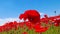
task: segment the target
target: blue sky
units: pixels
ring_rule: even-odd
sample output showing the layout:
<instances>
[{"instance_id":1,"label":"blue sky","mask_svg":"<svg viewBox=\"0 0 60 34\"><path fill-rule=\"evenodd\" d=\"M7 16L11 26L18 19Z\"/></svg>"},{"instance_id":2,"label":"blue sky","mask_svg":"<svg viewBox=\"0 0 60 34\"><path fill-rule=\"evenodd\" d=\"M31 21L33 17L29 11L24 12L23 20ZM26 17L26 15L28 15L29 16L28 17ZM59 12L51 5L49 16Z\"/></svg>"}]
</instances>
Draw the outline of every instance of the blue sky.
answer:
<instances>
[{"instance_id":1,"label":"blue sky","mask_svg":"<svg viewBox=\"0 0 60 34\"><path fill-rule=\"evenodd\" d=\"M49 15L49 16L54 15L55 15L54 12L56 9L57 13L56 12L57 15L60 14L60 0L0 0L0 18L9 18L9 17L13 18L20 17L18 16L26 10L33 9L34 9L38 11Z\"/></svg>"}]
</instances>

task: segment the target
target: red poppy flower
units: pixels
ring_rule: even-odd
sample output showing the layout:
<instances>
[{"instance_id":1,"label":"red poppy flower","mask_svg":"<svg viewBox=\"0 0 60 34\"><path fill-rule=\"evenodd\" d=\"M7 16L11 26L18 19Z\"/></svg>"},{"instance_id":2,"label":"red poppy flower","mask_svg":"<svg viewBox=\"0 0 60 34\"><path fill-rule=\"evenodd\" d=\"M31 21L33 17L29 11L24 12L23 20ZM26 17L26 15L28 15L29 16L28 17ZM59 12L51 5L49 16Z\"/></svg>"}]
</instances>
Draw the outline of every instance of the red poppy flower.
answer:
<instances>
[{"instance_id":1,"label":"red poppy flower","mask_svg":"<svg viewBox=\"0 0 60 34\"><path fill-rule=\"evenodd\" d=\"M48 18L48 16L46 15L43 16L46 18Z\"/></svg>"},{"instance_id":2,"label":"red poppy flower","mask_svg":"<svg viewBox=\"0 0 60 34\"><path fill-rule=\"evenodd\" d=\"M27 15L25 14L21 14L19 17L19 19L23 19L26 20L27 19Z\"/></svg>"},{"instance_id":3,"label":"red poppy flower","mask_svg":"<svg viewBox=\"0 0 60 34\"><path fill-rule=\"evenodd\" d=\"M19 25L22 29L23 28L25 23L24 22L20 22Z\"/></svg>"},{"instance_id":4,"label":"red poppy flower","mask_svg":"<svg viewBox=\"0 0 60 34\"><path fill-rule=\"evenodd\" d=\"M48 24L49 20L50 19L44 18L43 19L42 17L41 22Z\"/></svg>"},{"instance_id":5,"label":"red poppy flower","mask_svg":"<svg viewBox=\"0 0 60 34\"><path fill-rule=\"evenodd\" d=\"M25 13L20 15L19 18L28 19L30 22L35 23L40 22L40 14L35 10L26 10Z\"/></svg>"},{"instance_id":6,"label":"red poppy flower","mask_svg":"<svg viewBox=\"0 0 60 34\"><path fill-rule=\"evenodd\" d=\"M22 34L29 34L27 32L23 32Z\"/></svg>"},{"instance_id":7,"label":"red poppy flower","mask_svg":"<svg viewBox=\"0 0 60 34\"><path fill-rule=\"evenodd\" d=\"M38 29L34 30L37 32L44 32L48 30L48 28L47 27L43 27Z\"/></svg>"},{"instance_id":8,"label":"red poppy flower","mask_svg":"<svg viewBox=\"0 0 60 34\"><path fill-rule=\"evenodd\" d=\"M48 27L44 27L40 25L39 26L38 24L34 26L34 28L36 32L44 32L48 30Z\"/></svg>"},{"instance_id":9,"label":"red poppy flower","mask_svg":"<svg viewBox=\"0 0 60 34\"><path fill-rule=\"evenodd\" d=\"M54 24L55 26L59 26L60 24L60 19L59 19L55 21Z\"/></svg>"},{"instance_id":10,"label":"red poppy flower","mask_svg":"<svg viewBox=\"0 0 60 34\"><path fill-rule=\"evenodd\" d=\"M0 32L2 32L2 26L0 26Z\"/></svg>"},{"instance_id":11,"label":"red poppy flower","mask_svg":"<svg viewBox=\"0 0 60 34\"><path fill-rule=\"evenodd\" d=\"M34 26L32 23L28 22L26 22L26 26L27 26L30 31Z\"/></svg>"}]
</instances>

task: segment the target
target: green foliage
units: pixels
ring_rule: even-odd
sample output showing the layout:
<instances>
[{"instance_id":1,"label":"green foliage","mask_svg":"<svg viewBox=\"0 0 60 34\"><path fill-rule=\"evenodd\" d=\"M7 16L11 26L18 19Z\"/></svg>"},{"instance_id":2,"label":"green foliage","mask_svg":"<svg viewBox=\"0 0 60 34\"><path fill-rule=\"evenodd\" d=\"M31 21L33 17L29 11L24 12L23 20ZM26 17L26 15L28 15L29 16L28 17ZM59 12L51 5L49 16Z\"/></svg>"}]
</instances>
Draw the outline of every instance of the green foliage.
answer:
<instances>
[{"instance_id":1,"label":"green foliage","mask_svg":"<svg viewBox=\"0 0 60 34\"><path fill-rule=\"evenodd\" d=\"M18 27L18 29L17 30L13 29L8 31L0 32L0 34L22 34L23 32L27 32L29 34L41 34L37 32L36 33L34 29L29 30L25 25L25 29L23 28ZM57 27L52 25L46 32L42 32L42 34L60 34L60 27Z\"/></svg>"}]
</instances>

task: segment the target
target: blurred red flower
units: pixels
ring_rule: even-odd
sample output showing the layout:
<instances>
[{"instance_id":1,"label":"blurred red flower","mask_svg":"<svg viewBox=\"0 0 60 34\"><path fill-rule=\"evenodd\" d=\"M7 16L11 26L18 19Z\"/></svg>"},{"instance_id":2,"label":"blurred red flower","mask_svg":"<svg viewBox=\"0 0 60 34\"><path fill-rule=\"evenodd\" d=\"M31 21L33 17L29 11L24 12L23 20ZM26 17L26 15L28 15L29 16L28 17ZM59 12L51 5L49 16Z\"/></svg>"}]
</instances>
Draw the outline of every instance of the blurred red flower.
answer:
<instances>
[{"instance_id":1,"label":"blurred red flower","mask_svg":"<svg viewBox=\"0 0 60 34\"><path fill-rule=\"evenodd\" d=\"M29 22L26 22L26 25L30 31L34 26L35 25Z\"/></svg>"},{"instance_id":2,"label":"blurred red flower","mask_svg":"<svg viewBox=\"0 0 60 34\"><path fill-rule=\"evenodd\" d=\"M26 20L27 18L30 22L35 23L40 22L40 14L35 10L26 10L23 15L22 13L19 17L21 20L22 18Z\"/></svg>"},{"instance_id":3,"label":"blurred red flower","mask_svg":"<svg viewBox=\"0 0 60 34\"><path fill-rule=\"evenodd\" d=\"M55 26L59 26L60 24L60 19L56 19L58 20L55 20L54 24Z\"/></svg>"},{"instance_id":4,"label":"blurred red flower","mask_svg":"<svg viewBox=\"0 0 60 34\"><path fill-rule=\"evenodd\" d=\"M29 34L27 32L23 32L22 34Z\"/></svg>"},{"instance_id":5,"label":"blurred red flower","mask_svg":"<svg viewBox=\"0 0 60 34\"><path fill-rule=\"evenodd\" d=\"M38 24L34 26L35 31L38 32L43 32L47 31L49 27L44 27L40 25L39 26Z\"/></svg>"}]
</instances>

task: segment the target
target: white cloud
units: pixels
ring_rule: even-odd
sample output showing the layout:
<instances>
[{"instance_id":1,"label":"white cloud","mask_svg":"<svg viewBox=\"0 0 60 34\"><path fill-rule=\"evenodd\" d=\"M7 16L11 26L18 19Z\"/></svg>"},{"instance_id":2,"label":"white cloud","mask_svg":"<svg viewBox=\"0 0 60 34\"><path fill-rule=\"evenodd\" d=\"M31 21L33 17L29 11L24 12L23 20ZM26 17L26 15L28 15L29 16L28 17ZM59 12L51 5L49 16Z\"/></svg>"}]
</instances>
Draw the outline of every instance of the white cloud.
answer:
<instances>
[{"instance_id":1,"label":"white cloud","mask_svg":"<svg viewBox=\"0 0 60 34\"><path fill-rule=\"evenodd\" d=\"M23 18L21 21L19 18L3 18L5 19L0 19L0 26L5 24L7 21L7 23L10 22L14 22L15 21L20 22L24 22ZM40 13L41 17L45 16L44 15L44 13ZM27 19L26 21L28 21Z\"/></svg>"},{"instance_id":2,"label":"white cloud","mask_svg":"<svg viewBox=\"0 0 60 34\"><path fill-rule=\"evenodd\" d=\"M23 22L24 20L23 19L21 20L18 18L3 18L5 19L0 19L0 26L6 24L4 23L8 22L6 23L11 22L17 21L18 22Z\"/></svg>"},{"instance_id":3,"label":"white cloud","mask_svg":"<svg viewBox=\"0 0 60 34\"><path fill-rule=\"evenodd\" d=\"M45 13L39 12L42 19L44 17Z\"/></svg>"},{"instance_id":4,"label":"white cloud","mask_svg":"<svg viewBox=\"0 0 60 34\"><path fill-rule=\"evenodd\" d=\"M46 13L40 13L40 15L44 15Z\"/></svg>"}]
</instances>

